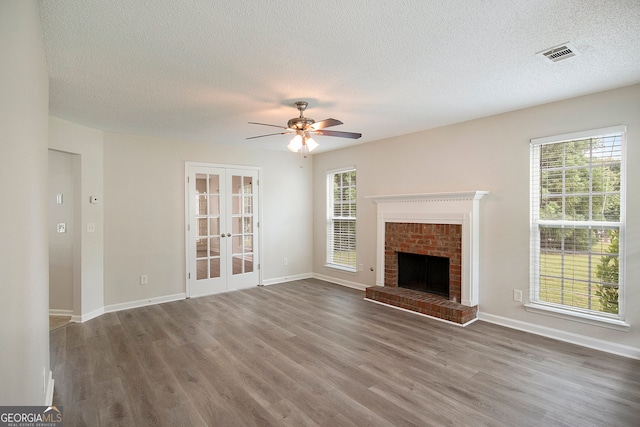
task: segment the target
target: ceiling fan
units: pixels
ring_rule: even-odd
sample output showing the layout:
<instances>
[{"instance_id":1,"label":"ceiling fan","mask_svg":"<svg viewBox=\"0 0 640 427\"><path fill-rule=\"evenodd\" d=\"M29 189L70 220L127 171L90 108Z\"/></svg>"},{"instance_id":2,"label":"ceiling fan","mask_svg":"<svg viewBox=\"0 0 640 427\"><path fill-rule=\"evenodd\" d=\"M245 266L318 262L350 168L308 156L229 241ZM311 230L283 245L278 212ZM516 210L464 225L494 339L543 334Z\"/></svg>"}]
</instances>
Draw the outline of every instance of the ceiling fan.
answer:
<instances>
[{"instance_id":1,"label":"ceiling fan","mask_svg":"<svg viewBox=\"0 0 640 427\"><path fill-rule=\"evenodd\" d=\"M301 152L305 158L307 154L317 148L318 143L314 141L311 135L320 135L356 139L362 137L361 133L346 132L342 131L325 130L326 128L343 124L341 121L331 118L316 122L312 119L303 116L303 112L307 109L308 103L304 101L299 101L294 103L299 111L299 116L289 120L286 127L277 125L253 122L248 123L252 124L268 126L284 129L284 131L280 132L256 136L246 138L251 139L269 136L290 134L295 136L290 142L287 147L290 151L297 152Z\"/></svg>"}]
</instances>

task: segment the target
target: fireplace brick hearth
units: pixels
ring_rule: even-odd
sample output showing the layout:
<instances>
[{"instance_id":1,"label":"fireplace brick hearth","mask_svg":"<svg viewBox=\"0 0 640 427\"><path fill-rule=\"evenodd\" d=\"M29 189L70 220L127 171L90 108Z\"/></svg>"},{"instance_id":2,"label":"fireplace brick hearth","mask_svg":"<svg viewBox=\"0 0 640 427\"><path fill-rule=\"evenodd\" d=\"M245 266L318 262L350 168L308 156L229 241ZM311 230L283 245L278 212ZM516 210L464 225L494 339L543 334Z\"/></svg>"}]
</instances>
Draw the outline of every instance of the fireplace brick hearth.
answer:
<instances>
[{"instance_id":1,"label":"fireplace brick hearth","mask_svg":"<svg viewBox=\"0 0 640 427\"><path fill-rule=\"evenodd\" d=\"M375 301L423 314L429 316L438 318L463 325L477 318L477 306L469 307L446 299L440 296L420 291L396 287L381 286L373 286L366 289L366 298Z\"/></svg>"}]
</instances>

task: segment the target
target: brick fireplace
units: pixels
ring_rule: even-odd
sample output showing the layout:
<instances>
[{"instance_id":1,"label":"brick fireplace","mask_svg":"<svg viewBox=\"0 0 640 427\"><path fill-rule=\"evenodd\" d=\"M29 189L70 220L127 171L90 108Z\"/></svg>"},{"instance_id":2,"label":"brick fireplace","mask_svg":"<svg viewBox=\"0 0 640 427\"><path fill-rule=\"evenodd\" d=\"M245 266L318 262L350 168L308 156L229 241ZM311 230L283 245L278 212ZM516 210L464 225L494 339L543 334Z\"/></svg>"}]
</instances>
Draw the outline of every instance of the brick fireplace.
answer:
<instances>
[{"instance_id":1,"label":"brick fireplace","mask_svg":"<svg viewBox=\"0 0 640 427\"><path fill-rule=\"evenodd\" d=\"M477 319L479 283L479 200L488 192L484 191L468 192L381 196L370 196L377 204L377 269L376 286L366 288L366 299L404 309L458 324L465 325ZM434 294L398 286L398 253L404 253L444 257L449 260L449 298Z\"/></svg>"},{"instance_id":2,"label":"brick fireplace","mask_svg":"<svg viewBox=\"0 0 640 427\"><path fill-rule=\"evenodd\" d=\"M461 224L431 224L386 222L385 227L385 261L384 286L398 287L398 259L399 253L436 256L449 259L449 299L458 303L461 299Z\"/></svg>"}]
</instances>

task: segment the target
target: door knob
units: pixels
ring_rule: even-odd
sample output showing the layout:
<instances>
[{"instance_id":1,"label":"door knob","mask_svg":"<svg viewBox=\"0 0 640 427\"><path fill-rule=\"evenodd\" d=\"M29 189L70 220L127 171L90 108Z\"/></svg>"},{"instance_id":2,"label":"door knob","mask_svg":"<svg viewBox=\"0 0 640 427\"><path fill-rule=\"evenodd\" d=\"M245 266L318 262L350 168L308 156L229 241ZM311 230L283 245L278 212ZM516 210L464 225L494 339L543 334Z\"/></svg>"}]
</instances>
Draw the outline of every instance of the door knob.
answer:
<instances>
[{"instance_id":1,"label":"door knob","mask_svg":"<svg viewBox=\"0 0 640 427\"><path fill-rule=\"evenodd\" d=\"M231 237L231 233L227 233L227 237Z\"/></svg>"}]
</instances>

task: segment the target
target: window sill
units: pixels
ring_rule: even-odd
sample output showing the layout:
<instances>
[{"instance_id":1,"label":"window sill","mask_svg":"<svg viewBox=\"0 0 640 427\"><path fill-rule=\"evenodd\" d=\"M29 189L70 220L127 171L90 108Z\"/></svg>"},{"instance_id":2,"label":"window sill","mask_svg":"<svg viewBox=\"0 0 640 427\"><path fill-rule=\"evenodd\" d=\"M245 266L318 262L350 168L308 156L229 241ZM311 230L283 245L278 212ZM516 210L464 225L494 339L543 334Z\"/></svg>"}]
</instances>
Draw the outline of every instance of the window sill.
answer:
<instances>
[{"instance_id":1,"label":"window sill","mask_svg":"<svg viewBox=\"0 0 640 427\"><path fill-rule=\"evenodd\" d=\"M524 305L526 310L537 314L546 315L563 319L592 325L627 332L630 330L630 324L618 319L608 318L562 309L562 308L535 303L528 303Z\"/></svg>"},{"instance_id":2,"label":"window sill","mask_svg":"<svg viewBox=\"0 0 640 427\"><path fill-rule=\"evenodd\" d=\"M357 271L355 268L347 267L339 265L333 264L325 264L324 266L332 269L350 273L357 273Z\"/></svg>"}]
</instances>

